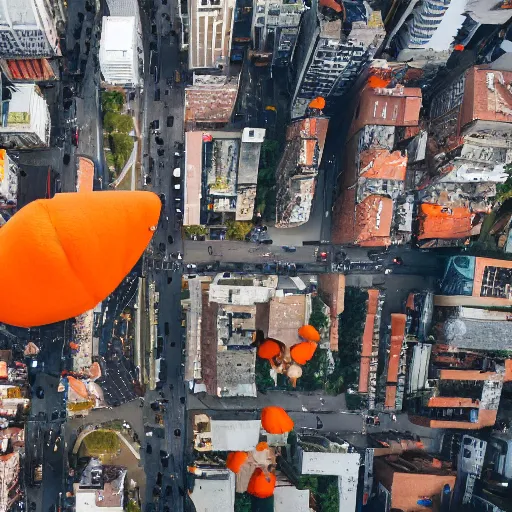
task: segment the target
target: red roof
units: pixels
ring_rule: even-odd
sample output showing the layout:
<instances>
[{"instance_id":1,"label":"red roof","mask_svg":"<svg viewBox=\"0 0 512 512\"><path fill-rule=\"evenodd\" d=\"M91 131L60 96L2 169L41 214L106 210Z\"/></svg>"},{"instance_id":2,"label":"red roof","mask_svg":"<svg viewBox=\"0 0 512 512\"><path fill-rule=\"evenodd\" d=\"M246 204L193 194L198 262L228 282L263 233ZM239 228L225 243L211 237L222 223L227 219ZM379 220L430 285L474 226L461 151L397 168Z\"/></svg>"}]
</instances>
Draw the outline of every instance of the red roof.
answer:
<instances>
[{"instance_id":1,"label":"red roof","mask_svg":"<svg viewBox=\"0 0 512 512\"><path fill-rule=\"evenodd\" d=\"M7 73L10 79L13 80L41 81L52 80L56 78L52 68L46 59L42 58L42 59L6 59Z\"/></svg>"},{"instance_id":2,"label":"red roof","mask_svg":"<svg viewBox=\"0 0 512 512\"><path fill-rule=\"evenodd\" d=\"M368 125L409 126L418 126L419 114L422 103L422 93L420 88L406 88L399 86L393 89L383 88L376 88L366 87L361 93L358 106L356 112L350 131L351 135L358 132L363 126Z\"/></svg>"},{"instance_id":3,"label":"red roof","mask_svg":"<svg viewBox=\"0 0 512 512\"><path fill-rule=\"evenodd\" d=\"M419 228L418 239L454 239L467 237L471 234L473 215L468 208L459 207L449 208L434 204L423 203L420 208L419 221Z\"/></svg>"},{"instance_id":4,"label":"red roof","mask_svg":"<svg viewBox=\"0 0 512 512\"><path fill-rule=\"evenodd\" d=\"M463 101L460 113L460 128L475 120L479 120L512 123L512 93L509 88L512 81L512 72L491 70L480 66L475 66L467 71L465 84Z\"/></svg>"},{"instance_id":5,"label":"red roof","mask_svg":"<svg viewBox=\"0 0 512 512\"><path fill-rule=\"evenodd\" d=\"M398 180L402 181L405 180L408 159L406 155L402 155L400 151L391 152L385 149L371 148L360 153L360 176L365 178L372 179Z\"/></svg>"},{"instance_id":6,"label":"red roof","mask_svg":"<svg viewBox=\"0 0 512 512\"><path fill-rule=\"evenodd\" d=\"M390 234L393 210L393 199L386 197L372 194L356 205L355 234L355 242L364 245L383 246L391 244L389 238Z\"/></svg>"},{"instance_id":7,"label":"red roof","mask_svg":"<svg viewBox=\"0 0 512 512\"><path fill-rule=\"evenodd\" d=\"M398 371L400 359L400 354L405 333L406 317L404 314L391 314L391 340L388 364L387 381L395 383L398 381Z\"/></svg>"}]
</instances>

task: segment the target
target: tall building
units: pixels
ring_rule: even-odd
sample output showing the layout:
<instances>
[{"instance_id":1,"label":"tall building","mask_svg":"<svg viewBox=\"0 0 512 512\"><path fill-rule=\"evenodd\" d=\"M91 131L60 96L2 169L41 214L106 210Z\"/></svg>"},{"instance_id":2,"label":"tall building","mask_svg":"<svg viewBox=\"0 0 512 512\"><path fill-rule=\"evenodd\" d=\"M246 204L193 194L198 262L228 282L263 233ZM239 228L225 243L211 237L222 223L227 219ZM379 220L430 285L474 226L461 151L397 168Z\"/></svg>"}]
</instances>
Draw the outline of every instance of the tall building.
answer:
<instances>
[{"instance_id":1,"label":"tall building","mask_svg":"<svg viewBox=\"0 0 512 512\"><path fill-rule=\"evenodd\" d=\"M19 84L10 95L12 97L2 100L2 112L0 130L0 146L7 148L18 148L23 149L39 147L45 147L49 146L51 125L50 114L46 101L43 97L38 86L33 84Z\"/></svg>"},{"instance_id":2,"label":"tall building","mask_svg":"<svg viewBox=\"0 0 512 512\"><path fill-rule=\"evenodd\" d=\"M57 11L51 2L43 0L3 0L0 4L0 58L52 57L60 55L60 51L56 26L60 9L57 4Z\"/></svg>"},{"instance_id":3,"label":"tall building","mask_svg":"<svg viewBox=\"0 0 512 512\"><path fill-rule=\"evenodd\" d=\"M292 119L304 116L310 100L320 95L325 98L329 108L335 98L341 96L348 88L380 46L384 38L385 33L380 11L373 11L366 2L360 3L348 1L339 2L324 0L313 0L311 8L304 13L300 31L293 57L294 78L293 80Z\"/></svg>"},{"instance_id":4,"label":"tall building","mask_svg":"<svg viewBox=\"0 0 512 512\"><path fill-rule=\"evenodd\" d=\"M189 22L189 42L188 46L189 64L189 69L222 69L228 67L231 50L232 35L235 13L235 0L189 0L188 4Z\"/></svg>"},{"instance_id":5,"label":"tall building","mask_svg":"<svg viewBox=\"0 0 512 512\"><path fill-rule=\"evenodd\" d=\"M253 48L258 52L272 52L272 64L278 66L288 66L296 42L302 13L306 8L303 0L257 0L255 8L253 12L252 29Z\"/></svg>"},{"instance_id":6,"label":"tall building","mask_svg":"<svg viewBox=\"0 0 512 512\"><path fill-rule=\"evenodd\" d=\"M139 80L139 56L137 48L137 43L138 37L136 16L110 16L103 18L100 52L99 56L101 71L105 81L113 85L119 85L134 86L138 84Z\"/></svg>"}]
</instances>

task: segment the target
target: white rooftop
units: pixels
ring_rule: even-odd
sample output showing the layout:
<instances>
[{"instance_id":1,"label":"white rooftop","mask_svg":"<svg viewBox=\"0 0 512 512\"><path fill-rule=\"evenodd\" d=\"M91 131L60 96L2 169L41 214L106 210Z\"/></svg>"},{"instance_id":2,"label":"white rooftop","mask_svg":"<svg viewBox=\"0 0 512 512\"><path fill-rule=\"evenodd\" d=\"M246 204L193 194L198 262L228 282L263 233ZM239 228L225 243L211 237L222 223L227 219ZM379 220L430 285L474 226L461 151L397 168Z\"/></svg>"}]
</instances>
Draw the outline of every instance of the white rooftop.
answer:
<instances>
[{"instance_id":1,"label":"white rooftop","mask_svg":"<svg viewBox=\"0 0 512 512\"><path fill-rule=\"evenodd\" d=\"M228 479L195 479L194 488L190 496L191 499L194 504L196 512L231 512L234 510L235 488L235 474L227 470Z\"/></svg>"},{"instance_id":2,"label":"white rooftop","mask_svg":"<svg viewBox=\"0 0 512 512\"><path fill-rule=\"evenodd\" d=\"M275 488L274 495L274 512L310 512L309 503L309 490L300 490L293 486L279 486Z\"/></svg>"},{"instance_id":3,"label":"white rooftop","mask_svg":"<svg viewBox=\"0 0 512 512\"><path fill-rule=\"evenodd\" d=\"M103 17L103 26L101 42L101 49L106 52L111 56L128 58L128 53L134 51L136 43L135 40L135 18L132 16L112 16L108 17Z\"/></svg>"},{"instance_id":4,"label":"white rooftop","mask_svg":"<svg viewBox=\"0 0 512 512\"><path fill-rule=\"evenodd\" d=\"M239 421L225 420L211 420L211 431L212 449L216 451L250 451L254 450L259 440L261 424L260 420Z\"/></svg>"},{"instance_id":5,"label":"white rooftop","mask_svg":"<svg viewBox=\"0 0 512 512\"><path fill-rule=\"evenodd\" d=\"M300 459L301 457L301 473L304 475L329 475L346 477L353 476L358 477L360 461L360 457L359 453L308 452L301 450Z\"/></svg>"}]
</instances>

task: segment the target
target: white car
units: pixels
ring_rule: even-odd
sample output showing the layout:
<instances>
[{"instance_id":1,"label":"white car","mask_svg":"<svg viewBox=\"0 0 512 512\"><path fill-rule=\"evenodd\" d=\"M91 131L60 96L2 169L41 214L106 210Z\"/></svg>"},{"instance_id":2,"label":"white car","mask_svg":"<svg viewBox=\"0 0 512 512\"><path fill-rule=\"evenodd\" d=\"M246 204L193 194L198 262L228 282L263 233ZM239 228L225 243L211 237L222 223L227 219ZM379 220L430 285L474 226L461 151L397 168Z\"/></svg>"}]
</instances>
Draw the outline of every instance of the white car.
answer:
<instances>
[{"instance_id":1,"label":"white car","mask_svg":"<svg viewBox=\"0 0 512 512\"><path fill-rule=\"evenodd\" d=\"M173 177L178 178L180 178L181 174L181 169L179 168L175 168L173 171Z\"/></svg>"},{"instance_id":2,"label":"white car","mask_svg":"<svg viewBox=\"0 0 512 512\"><path fill-rule=\"evenodd\" d=\"M174 184L174 189L176 190L180 190L181 188L181 184L177 183L178 184Z\"/></svg>"}]
</instances>

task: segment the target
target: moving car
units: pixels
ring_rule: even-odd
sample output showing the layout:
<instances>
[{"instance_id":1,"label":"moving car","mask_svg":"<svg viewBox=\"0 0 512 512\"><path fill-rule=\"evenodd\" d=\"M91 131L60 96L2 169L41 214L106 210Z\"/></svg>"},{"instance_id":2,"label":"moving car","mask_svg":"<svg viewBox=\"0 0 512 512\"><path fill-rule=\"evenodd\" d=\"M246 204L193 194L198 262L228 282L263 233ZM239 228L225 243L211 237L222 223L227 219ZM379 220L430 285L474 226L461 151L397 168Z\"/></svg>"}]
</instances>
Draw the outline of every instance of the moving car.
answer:
<instances>
[{"instance_id":1,"label":"moving car","mask_svg":"<svg viewBox=\"0 0 512 512\"><path fill-rule=\"evenodd\" d=\"M180 178L181 174L181 169L178 167L173 170L173 177L178 178Z\"/></svg>"},{"instance_id":2,"label":"moving car","mask_svg":"<svg viewBox=\"0 0 512 512\"><path fill-rule=\"evenodd\" d=\"M71 133L72 140L72 144L76 147L78 147L79 141L79 128L76 126L75 125L72 129L72 135Z\"/></svg>"}]
</instances>

